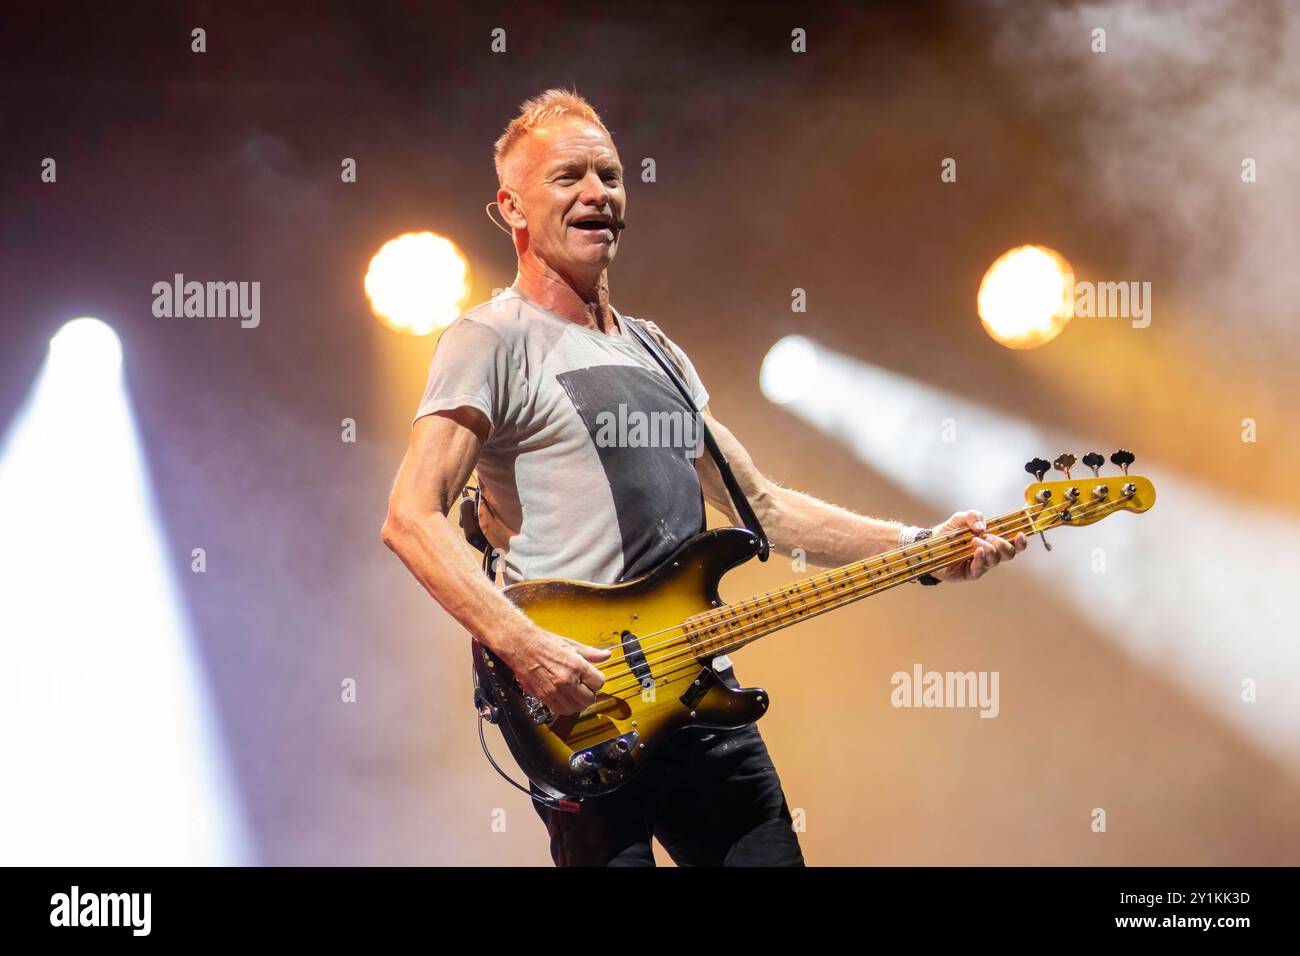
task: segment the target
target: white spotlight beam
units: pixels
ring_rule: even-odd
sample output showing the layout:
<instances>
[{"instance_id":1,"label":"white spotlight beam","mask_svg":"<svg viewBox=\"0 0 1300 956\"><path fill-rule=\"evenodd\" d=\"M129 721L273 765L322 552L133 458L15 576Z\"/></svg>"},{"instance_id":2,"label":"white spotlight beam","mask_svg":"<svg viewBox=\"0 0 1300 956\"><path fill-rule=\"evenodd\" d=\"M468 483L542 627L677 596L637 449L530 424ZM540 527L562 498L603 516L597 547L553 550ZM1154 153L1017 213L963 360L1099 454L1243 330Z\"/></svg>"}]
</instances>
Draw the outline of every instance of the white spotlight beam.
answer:
<instances>
[{"instance_id":1,"label":"white spotlight beam","mask_svg":"<svg viewBox=\"0 0 1300 956\"><path fill-rule=\"evenodd\" d=\"M0 455L0 641L0 762L6 780L0 790L0 863L12 865L159 865L248 863L246 832L213 722L210 702L150 489L122 378L120 345L111 329L95 319L71 322L51 342L51 353L27 404L15 421Z\"/></svg>"},{"instance_id":2,"label":"white spotlight beam","mask_svg":"<svg viewBox=\"0 0 1300 956\"><path fill-rule=\"evenodd\" d=\"M1086 530L1049 533L1054 552L1034 554L1024 565L1057 597L1065 601L1145 665L1167 675L1264 749L1300 769L1300 642L1296 641L1290 583L1300 579L1300 523L1161 469L1138 449L1134 473L1152 477L1158 492L1157 506L1141 516L1120 514ZM931 505L935 521L960 508L980 508L988 516L1012 510L1023 498L1023 463L1038 455L1052 460L1058 452L1110 451L1127 441L1124 422L1098 423L1097 433L1084 438L1007 415L951 393L850 358L811 342L816 358L810 370L803 338L794 353L784 339L768 354L776 370L798 367L803 383L781 382L776 392L763 380L765 395L787 397L782 407L847 445L864 463ZM1257 682L1257 702L1243 702L1243 680ZM1105 571L1093 570L1098 548L1104 550Z\"/></svg>"}]
</instances>

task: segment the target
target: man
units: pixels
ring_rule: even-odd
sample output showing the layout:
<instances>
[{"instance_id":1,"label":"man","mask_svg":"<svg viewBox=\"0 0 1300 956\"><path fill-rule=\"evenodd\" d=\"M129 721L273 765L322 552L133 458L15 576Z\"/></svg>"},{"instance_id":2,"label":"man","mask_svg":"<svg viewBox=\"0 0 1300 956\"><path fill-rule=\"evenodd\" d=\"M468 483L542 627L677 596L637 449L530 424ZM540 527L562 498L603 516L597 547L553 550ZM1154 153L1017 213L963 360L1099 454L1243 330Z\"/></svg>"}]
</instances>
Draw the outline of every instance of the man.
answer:
<instances>
[{"instance_id":1,"label":"man","mask_svg":"<svg viewBox=\"0 0 1300 956\"><path fill-rule=\"evenodd\" d=\"M483 532L500 553L508 581L551 577L610 583L645 574L704 526L703 497L737 521L731 499L711 458L695 447L638 447L598 440L598 423L612 414L702 413L775 549L786 554L798 546L813 563L834 567L909 543L923 530L855 514L776 484L759 471L740 442L709 413L707 392L686 355L651 326L689 385L696 410L689 407L610 301L608 268L617 254L626 203L622 165L609 133L592 107L576 94L553 89L525 103L495 146L499 212L510 228L518 259L517 278L501 295L461 316L442 335L390 501L382 538L444 609L509 665L524 689L558 714L574 713L593 703L604 679L595 665L609 655L538 628L490 584L445 516L476 468L483 497ZM548 829L556 865L654 865L650 838L657 837L678 864L802 865L803 860L777 773L755 725L731 732L684 731L673 737L646 771L614 793L585 801L579 814L562 813L534 802ZM1026 547L1023 534L1011 542L986 533L980 514L956 513L934 533L968 527L975 533L973 558L934 575L943 580L973 580ZM739 686L725 657L714 664L728 684Z\"/></svg>"}]
</instances>

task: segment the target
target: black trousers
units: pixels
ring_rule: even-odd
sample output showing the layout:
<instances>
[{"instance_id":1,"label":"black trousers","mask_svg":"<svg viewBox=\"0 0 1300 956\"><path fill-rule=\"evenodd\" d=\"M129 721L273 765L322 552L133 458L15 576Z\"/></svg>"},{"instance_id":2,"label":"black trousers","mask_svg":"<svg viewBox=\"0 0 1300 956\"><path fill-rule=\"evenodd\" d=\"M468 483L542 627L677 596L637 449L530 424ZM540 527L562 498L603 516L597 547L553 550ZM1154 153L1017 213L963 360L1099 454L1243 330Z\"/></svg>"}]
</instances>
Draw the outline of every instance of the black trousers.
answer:
<instances>
[{"instance_id":1,"label":"black trousers","mask_svg":"<svg viewBox=\"0 0 1300 956\"><path fill-rule=\"evenodd\" d=\"M655 836L678 866L804 866L803 857L778 776L756 724L732 731L683 730L665 743L650 766L629 783L610 794L584 800L580 813L565 813L532 801L550 834L551 854L556 866L655 866L650 839Z\"/></svg>"}]
</instances>

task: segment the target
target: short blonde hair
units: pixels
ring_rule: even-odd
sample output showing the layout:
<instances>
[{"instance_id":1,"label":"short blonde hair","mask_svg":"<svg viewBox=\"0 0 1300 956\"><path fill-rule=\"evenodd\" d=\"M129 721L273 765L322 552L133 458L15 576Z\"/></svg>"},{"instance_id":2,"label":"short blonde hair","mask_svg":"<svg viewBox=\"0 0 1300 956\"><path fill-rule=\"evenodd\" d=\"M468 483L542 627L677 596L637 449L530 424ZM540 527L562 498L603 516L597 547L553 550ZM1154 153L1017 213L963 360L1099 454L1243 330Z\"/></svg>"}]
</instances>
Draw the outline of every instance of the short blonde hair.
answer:
<instances>
[{"instance_id":1,"label":"short blonde hair","mask_svg":"<svg viewBox=\"0 0 1300 956\"><path fill-rule=\"evenodd\" d=\"M500 186L505 184L505 165L507 157L521 139L535 130L568 116L576 116L596 124L609 135L609 131L591 104L575 92L554 87L524 102L521 106L518 114L509 124L494 146L494 162Z\"/></svg>"}]
</instances>

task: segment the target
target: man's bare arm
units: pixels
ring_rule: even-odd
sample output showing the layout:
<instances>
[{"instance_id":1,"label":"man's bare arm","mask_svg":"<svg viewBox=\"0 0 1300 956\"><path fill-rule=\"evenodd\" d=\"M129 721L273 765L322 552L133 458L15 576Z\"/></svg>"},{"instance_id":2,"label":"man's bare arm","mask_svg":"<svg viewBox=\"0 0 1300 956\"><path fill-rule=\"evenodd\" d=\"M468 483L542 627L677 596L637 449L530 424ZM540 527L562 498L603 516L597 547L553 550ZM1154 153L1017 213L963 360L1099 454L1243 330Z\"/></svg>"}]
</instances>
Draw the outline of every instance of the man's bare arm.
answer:
<instances>
[{"instance_id":1,"label":"man's bare arm","mask_svg":"<svg viewBox=\"0 0 1300 956\"><path fill-rule=\"evenodd\" d=\"M489 582L446 516L473 470L488 432L488 420L475 409L463 408L421 417L412 428L409 446L397 474L381 536L431 596L467 630L506 661L527 691L558 713L573 713L592 703L604 677L590 662L608 658L608 652L593 650L538 628Z\"/></svg>"},{"instance_id":2,"label":"man's bare arm","mask_svg":"<svg viewBox=\"0 0 1300 956\"><path fill-rule=\"evenodd\" d=\"M702 414L776 551L787 555L799 547L809 563L825 567L838 566L898 547L902 523L861 515L794 490L782 487L758 470L745 448L728 429L716 420L706 406ZM1026 546L1023 534L1009 542L997 536L986 534L982 517L977 511L958 512L935 531L969 527L976 533L974 557L960 566L937 573L939 578L969 580L980 576L1001 561L1009 559ZM696 461L706 499L736 523L739 519L713 459L705 452Z\"/></svg>"}]
</instances>

